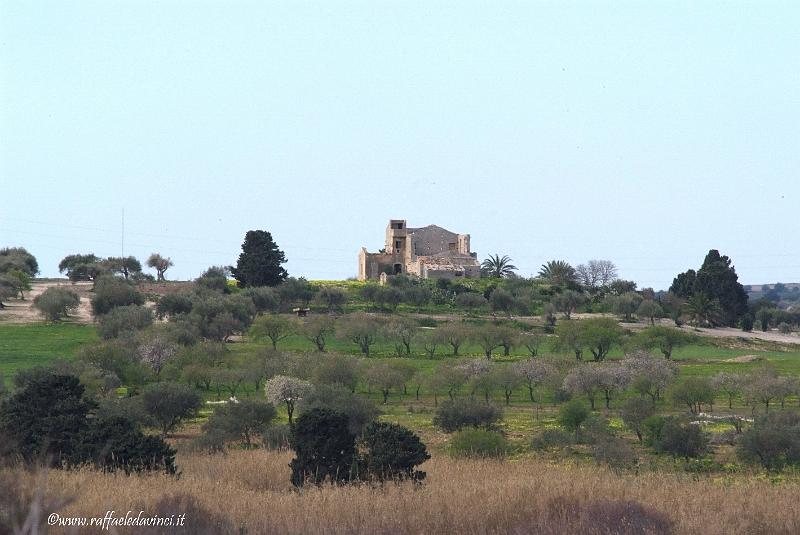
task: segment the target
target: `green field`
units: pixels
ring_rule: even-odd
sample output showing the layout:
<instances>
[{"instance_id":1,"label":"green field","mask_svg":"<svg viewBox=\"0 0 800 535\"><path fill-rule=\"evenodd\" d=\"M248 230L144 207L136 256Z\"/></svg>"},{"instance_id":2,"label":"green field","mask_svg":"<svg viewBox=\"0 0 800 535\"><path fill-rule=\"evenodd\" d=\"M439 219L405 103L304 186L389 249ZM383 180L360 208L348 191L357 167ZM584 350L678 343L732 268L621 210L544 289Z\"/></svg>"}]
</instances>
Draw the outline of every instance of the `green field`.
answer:
<instances>
[{"instance_id":1,"label":"green field","mask_svg":"<svg viewBox=\"0 0 800 535\"><path fill-rule=\"evenodd\" d=\"M0 375L4 376L7 381L20 369L46 364L56 359L62 358L68 360L74 358L80 348L83 344L97 340L96 327L89 325L67 324L30 324L28 325L0 325Z\"/></svg>"}]
</instances>

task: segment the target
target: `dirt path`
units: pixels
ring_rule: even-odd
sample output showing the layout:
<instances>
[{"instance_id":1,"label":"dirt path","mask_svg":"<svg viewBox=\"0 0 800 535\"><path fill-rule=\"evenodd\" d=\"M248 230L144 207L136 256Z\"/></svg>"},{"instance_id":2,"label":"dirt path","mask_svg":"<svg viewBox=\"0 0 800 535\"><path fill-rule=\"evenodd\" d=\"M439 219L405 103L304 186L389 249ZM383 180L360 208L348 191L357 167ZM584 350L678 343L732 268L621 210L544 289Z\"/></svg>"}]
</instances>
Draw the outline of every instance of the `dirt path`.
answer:
<instances>
[{"instance_id":1,"label":"dirt path","mask_svg":"<svg viewBox=\"0 0 800 535\"><path fill-rule=\"evenodd\" d=\"M32 282L31 291L26 293L24 300L16 299L11 299L4 302L5 308L0 311L0 323L7 324L17 324L34 323L43 321L42 315L32 306L34 298L50 287L63 287L78 294L80 298L80 303L76 312L69 317L72 322L89 324L93 321L90 302L91 297L90 290L92 286L92 282L84 282L72 283L66 280L44 280Z\"/></svg>"}]
</instances>

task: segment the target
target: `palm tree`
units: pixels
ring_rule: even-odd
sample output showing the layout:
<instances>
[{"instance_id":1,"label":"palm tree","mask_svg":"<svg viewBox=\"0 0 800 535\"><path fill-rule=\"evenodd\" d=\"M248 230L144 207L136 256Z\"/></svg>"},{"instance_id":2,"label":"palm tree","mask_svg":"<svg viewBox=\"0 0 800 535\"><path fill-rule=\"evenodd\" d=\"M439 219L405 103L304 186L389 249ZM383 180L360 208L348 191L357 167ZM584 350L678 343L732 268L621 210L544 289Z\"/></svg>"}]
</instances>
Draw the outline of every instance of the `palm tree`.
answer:
<instances>
[{"instance_id":1,"label":"palm tree","mask_svg":"<svg viewBox=\"0 0 800 535\"><path fill-rule=\"evenodd\" d=\"M514 271L518 269L511 262L512 260L509 256L505 255L501 257L498 253L493 256L491 255L482 262L481 267L481 271L487 276L497 278L506 278L514 275Z\"/></svg>"},{"instance_id":2,"label":"palm tree","mask_svg":"<svg viewBox=\"0 0 800 535\"><path fill-rule=\"evenodd\" d=\"M708 325L712 326L719 322L721 309L718 301L709 297L704 292L699 292L689 298L686 304L687 311L693 322L701 326Z\"/></svg>"},{"instance_id":3,"label":"palm tree","mask_svg":"<svg viewBox=\"0 0 800 535\"><path fill-rule=\"evenodd\" d=\"M568 262L561 260L551 260L542 266L539 272L539 276L554 285L563 286L568 286L577 282L577 275L576 271Z\"/></svg>"}]
</instances>

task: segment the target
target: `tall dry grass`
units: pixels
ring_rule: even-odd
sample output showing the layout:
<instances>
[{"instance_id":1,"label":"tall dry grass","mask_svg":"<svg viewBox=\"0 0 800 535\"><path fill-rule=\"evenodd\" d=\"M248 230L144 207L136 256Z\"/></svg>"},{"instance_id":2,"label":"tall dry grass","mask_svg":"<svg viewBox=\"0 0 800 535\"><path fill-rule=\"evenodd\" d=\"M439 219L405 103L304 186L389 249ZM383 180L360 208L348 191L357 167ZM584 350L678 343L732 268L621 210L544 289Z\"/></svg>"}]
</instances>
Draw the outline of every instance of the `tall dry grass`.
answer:
<instances>
[{"instance_id":1,"label":"tall dry grass","mask_svg":"<svg viewBox=\"0 0 800 535\"><path fill-rule=\"evenodd\" d=\"M389 484L383 487L358 486L311 488L296 492L288 482L291 453L260 451L233 451L226 456L182 455L179 479L160 475L130 476L103 474L90 470L48 472L46 496L72 499L60 512L64 515L101 515L111 508L121 514L128 510L167 514L187 512L187 522L195 521L190 533L238 533L244 525L248 534L318 533L342 534L437 533L481 534L498 533L642 533L665 533L663 516L671 520L673 533L702 534L800 534L799 484L772 485L766 480L742 477L727 482L711 479L696 480L679 474L620 475L594 466L558 466L535 460L508 461L432 459L424 467L429 477L422 486ZM16 472L24 489L36 485L37 475ZM638 502L649 512L655 523L636 523L643 513L635 509ZM174 528L163 533L178 533ZM121 533L146 533L140 530Z\"/></svg>"}]
</instances>

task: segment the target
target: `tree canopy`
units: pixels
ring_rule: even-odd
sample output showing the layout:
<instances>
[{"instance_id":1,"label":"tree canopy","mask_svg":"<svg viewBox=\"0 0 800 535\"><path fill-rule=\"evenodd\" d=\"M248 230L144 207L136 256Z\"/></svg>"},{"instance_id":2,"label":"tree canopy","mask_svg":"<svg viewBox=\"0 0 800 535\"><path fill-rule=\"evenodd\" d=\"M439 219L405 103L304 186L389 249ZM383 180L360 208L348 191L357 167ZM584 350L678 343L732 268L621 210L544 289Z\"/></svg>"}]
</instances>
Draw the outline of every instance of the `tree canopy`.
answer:
<instances>
[{"instance_id":1,"label":"tree canopy","mask_svg":"<svg viewBox=\"0 0 800 535\"><path fill-rule=\"evenodd\" d=\"M240 287L263 286L276 286L286 279L288 274L282 266L286 261L285 255L273 240L271 233L263 230L251 230L246 233L241 252L236 265L231 271Z\"/></svg>"}]
</instances>

